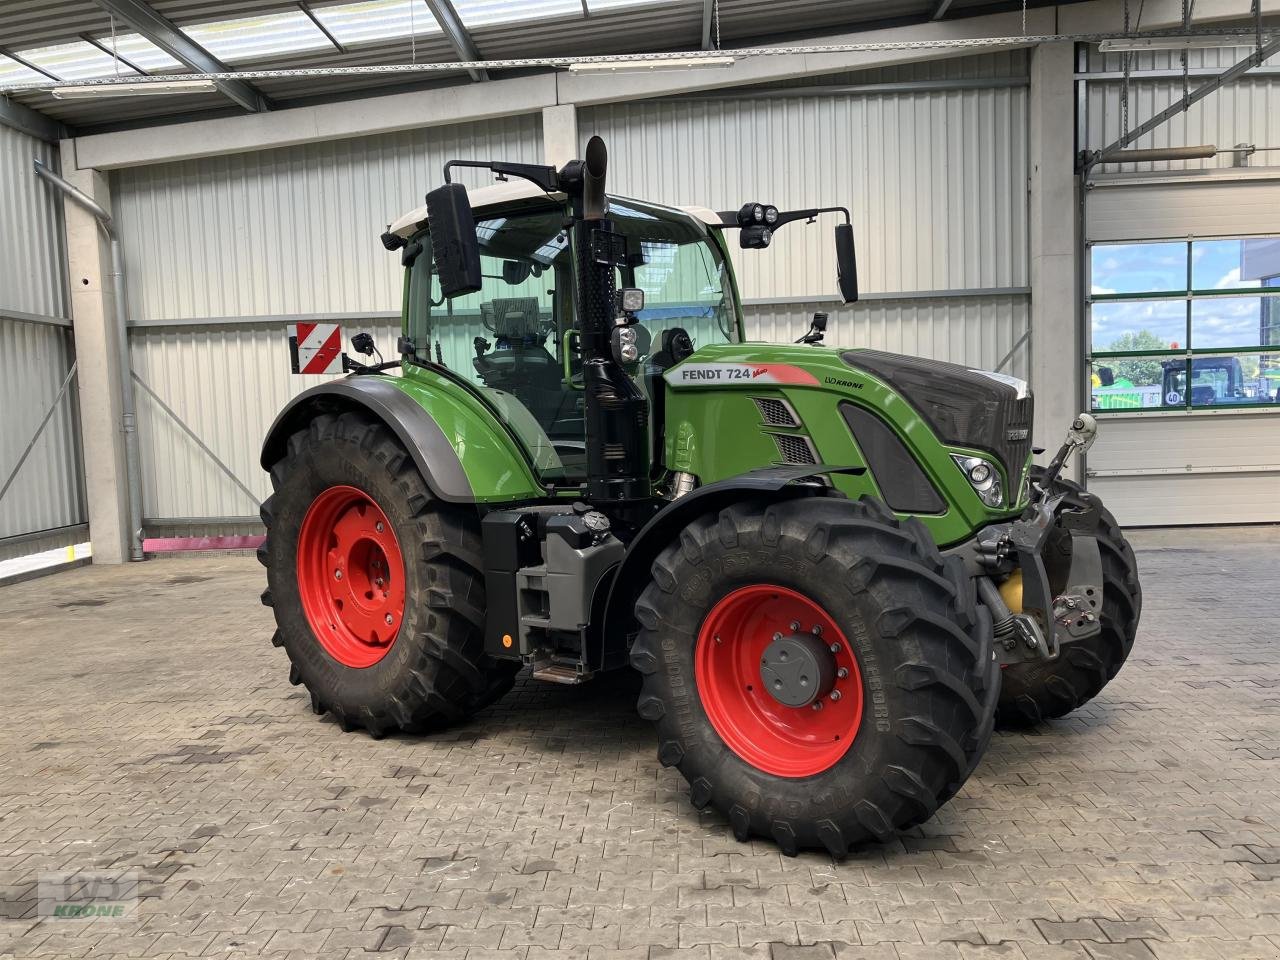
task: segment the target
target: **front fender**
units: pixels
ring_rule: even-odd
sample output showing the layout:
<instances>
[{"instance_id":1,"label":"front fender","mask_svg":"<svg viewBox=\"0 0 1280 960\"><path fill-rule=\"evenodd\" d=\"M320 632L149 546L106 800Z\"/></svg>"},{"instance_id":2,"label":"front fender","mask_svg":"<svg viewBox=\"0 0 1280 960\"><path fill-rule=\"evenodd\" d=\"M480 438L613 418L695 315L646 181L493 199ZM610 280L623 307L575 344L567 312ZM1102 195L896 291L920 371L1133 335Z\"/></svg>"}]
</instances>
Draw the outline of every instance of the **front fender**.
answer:
<instances>
[{"instance_id":1,"label":"front fender","mask_svg":"<svg viewBox=\"0 0 1280 960\"><path fill-rule=\"evenodd\" d=\"M260 460L263 469L268 470L285 455L289 437L319 413L364 411L387 426L410 454L433 494L447 502L475 502L475 497L461 460L440 426L427 410L385 376L359 376L331 381L306 390L291 400L275 419L264 440Z\"/></svg>"},{"instance_id":2,"label":"front fender","mask_svg":"<svg viewBox=\"0 0 1280 960\"><path fill-rule=\"evenodd\" d=\"M626 664L629 637L638 629L634 616L635 604L650 578L650 568L662 550L699 516L718 512L733 503L748 499L780 500L804 496L845 497L843 493L822 484L799 484L798 480L834 473L858 475L866 472L864 467L835 467L820 465L792 465L762 468L709 484L671 502L650 519L631 541L610 586L595 661L598 669L607 669Z\"/></svg>"}]
</instances>

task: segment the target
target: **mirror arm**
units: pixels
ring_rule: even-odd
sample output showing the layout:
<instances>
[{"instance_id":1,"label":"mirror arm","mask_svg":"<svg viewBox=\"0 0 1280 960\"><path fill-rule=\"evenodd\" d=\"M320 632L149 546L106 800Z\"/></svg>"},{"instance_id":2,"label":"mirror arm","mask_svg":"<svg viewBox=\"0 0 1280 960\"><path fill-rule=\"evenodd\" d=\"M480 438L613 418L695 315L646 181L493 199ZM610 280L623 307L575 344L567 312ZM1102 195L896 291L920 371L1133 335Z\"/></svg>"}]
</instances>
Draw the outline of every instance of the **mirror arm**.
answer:
<instances>
[{"instance_id":1,"label":"mirror arm","mask_svg":"<svg viewBox=\"0 0 1280 960\"><path fill-rule=\"evenodd\" d=\"M445 183L451 183L451 167L466 167L487 169L493 172L499 180L505 180L510 176L516 176L530 181L548 193L561 190L559 173L553 166L500 161L451 160L445 163L443 173Z\"/></svg>"},{"instance_id":2,"label":"mirror arm","mask_svg":"<svg viewBox=\"0 0 1280 960\"><path fill-rule=\"evenodd\" d=\"M844 222L851 223L851 216L849 210L841 205L831 207L813 208L789 211L780 211L777 220L768 227L774 232L786 224L799 220L805 220L811 222L819 215L823 213L843 213ZM741 224L737 221L738 211L717 211L722 226L728 228L740 228Z\"/></svg>"}]
</instances>

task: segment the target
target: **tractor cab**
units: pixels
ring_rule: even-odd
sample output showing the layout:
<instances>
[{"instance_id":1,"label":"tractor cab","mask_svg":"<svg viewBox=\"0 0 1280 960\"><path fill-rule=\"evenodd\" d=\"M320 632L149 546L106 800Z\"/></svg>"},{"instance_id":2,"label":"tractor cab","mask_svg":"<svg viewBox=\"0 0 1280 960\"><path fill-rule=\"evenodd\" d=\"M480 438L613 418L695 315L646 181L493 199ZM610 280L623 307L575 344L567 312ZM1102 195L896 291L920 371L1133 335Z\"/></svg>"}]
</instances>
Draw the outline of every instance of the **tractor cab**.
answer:
<instances>
[{"instance_id":1,"label":"tractor cab","mask_svg":"<svg viewBox=\"0 0 1280 960\"><path fill-rule=\"evenodd\" d=\"M509 182L469 191L479 258L479 289L446 298L432 252L431 226L425 206L410 212L391 225L386 243L402 243L402 260L406 267L405 345L415 355L469 379L522 441L542 479L564 484L586 480L586 438L581 329L574 302L575 270L566 197L525 182ZM718 229L719 215L702 208L678 208L622 198L609 199L613 229L626 246L614 270L615 288L642 291L642 301L631 311L634 357L622 365L649 397L651 408L661 405L661 376L667 367L702 345L741 340L741 317L727 255Z\"/></svg>"}]
</instances>

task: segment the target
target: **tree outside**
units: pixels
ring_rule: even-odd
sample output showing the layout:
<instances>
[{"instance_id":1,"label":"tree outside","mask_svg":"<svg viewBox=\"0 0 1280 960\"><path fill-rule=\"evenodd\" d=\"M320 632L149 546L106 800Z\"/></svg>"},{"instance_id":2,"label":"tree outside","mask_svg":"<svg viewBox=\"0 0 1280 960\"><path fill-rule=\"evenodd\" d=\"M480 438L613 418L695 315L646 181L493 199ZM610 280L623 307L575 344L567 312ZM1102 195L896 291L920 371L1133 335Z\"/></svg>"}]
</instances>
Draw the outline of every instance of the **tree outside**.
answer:
<instances>
[{"instance_id":1,"label":"tree outside","mask_svg":"<svg viewBox=\"0 0 1280 960\"><path fill-rule=\"evenodd\" d=\"M1163 366L1160 360L1146 359L1115 358L1105 361L1105 365L1111 368L1116 383L1125 380L1134 386L1144 386L1162 383ZM1144 328L1134 333L1126 333L1119 336L1107 347L1108 351L1124 352L1143 351L1163 351L1168 349L1167 342Z\"/></svg>"}]
</instances>

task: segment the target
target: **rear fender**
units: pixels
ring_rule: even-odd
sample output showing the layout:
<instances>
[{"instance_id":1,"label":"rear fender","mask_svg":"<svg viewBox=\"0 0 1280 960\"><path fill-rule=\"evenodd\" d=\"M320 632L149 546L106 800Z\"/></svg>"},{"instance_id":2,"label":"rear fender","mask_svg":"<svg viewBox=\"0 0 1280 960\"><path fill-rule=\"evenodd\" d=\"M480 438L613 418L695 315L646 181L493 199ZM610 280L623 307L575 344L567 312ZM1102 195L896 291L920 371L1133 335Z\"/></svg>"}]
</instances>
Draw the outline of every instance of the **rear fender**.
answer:
<instances>
[{"instance_id":1,"label":"rear fender","mask_svg":"<svg viewBox=\"0 0 1280 960\"><path fill-rule=\"evenodd\" d=\"M457 454L436 420L416 401L385 377L363 376L331 381L309 389L295 397L278 415L267 434L260 457L262 468L268 470L286 454L288 439L318 414L361 411L386 425L396 436L409 453L433 494L447 502L470 503L475 501L473 490Z\"/></svg>"},{"instance_id":2,"label":"rear fender","mask_svg":"<svg viewBox=\"0 0 1280 960\"><path fill-rule=\"evenodd\" d=\"M832 487L816 483L800 484L798 480L835 473L858 475L866 471L861 467L835 467L820 465L793 465L762 468L709 484L671 502L650 519L628 545L628 549L612 580L604 610L603 627L592 646L594 669L608 669L626 664L630 638L639 630L634 614L635 603L650 580L650 569L661 551L699 516L717 512L732 504L746 499L781 500L807 496L846 497Z\"/></svg>"}]
</instances>

